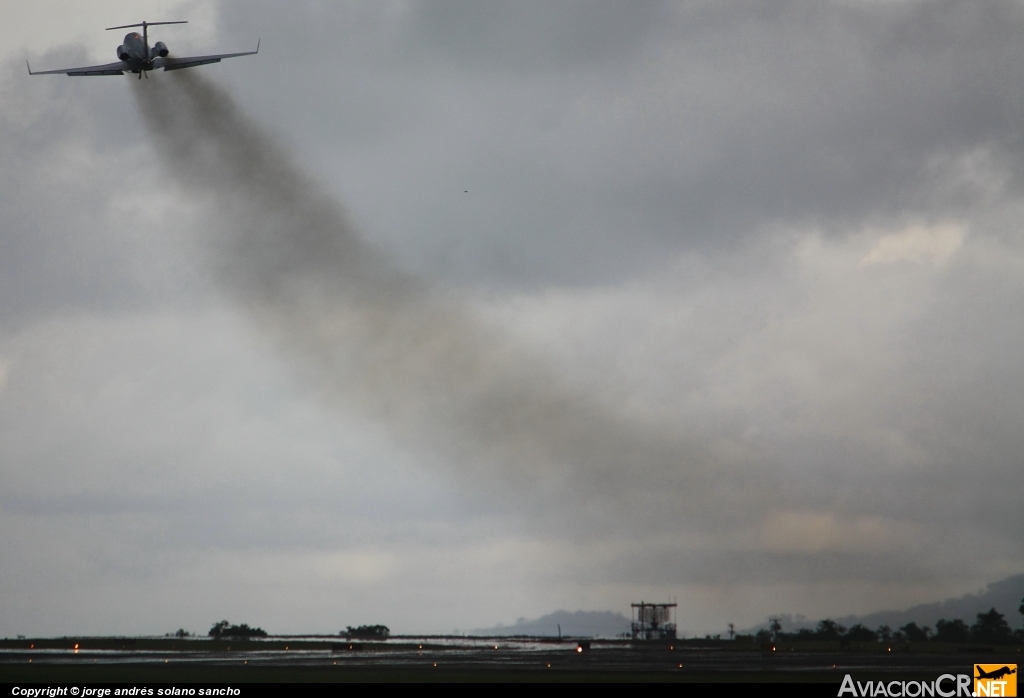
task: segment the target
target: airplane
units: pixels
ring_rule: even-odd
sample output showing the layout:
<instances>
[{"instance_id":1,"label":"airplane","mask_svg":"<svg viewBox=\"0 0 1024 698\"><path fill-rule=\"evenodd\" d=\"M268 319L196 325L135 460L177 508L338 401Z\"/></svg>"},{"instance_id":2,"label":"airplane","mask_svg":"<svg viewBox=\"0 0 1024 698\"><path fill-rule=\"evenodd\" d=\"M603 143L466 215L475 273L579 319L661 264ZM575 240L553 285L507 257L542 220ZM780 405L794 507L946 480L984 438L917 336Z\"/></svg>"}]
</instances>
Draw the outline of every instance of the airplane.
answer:
<instances>
[{"instance_id":1,"label":"airplane","mask_svg":"<svg viewBox=\"0 0 1024 698\"><path fill-rule=\"evenodd\" d=\"M1009 666L1003 666L1002 668L994 670L991 672L986 672L979 667L978 670L979 675L974 678L983 679L999 679L1012 674L1016 673L1016 669L1010 669Z\"/></svg>"},{"instance_id":2,"label":"airplane","mask_svg":"<svg viewBox=\"0 0 1024 698\"><path fill-rule=\"evenodd\" d=\"M142 27L144 33L132 32L125 36L123 44L117 47L118 62L109 64L45 71L33 71L26 60L26 64L30 75L55 74L64 74L72 76L119 75L129 72L139 75L139 80L148 71L162 68L166 71L182 69L219 62L223 59L256 54L259 50L259 40L255 51L187 57L170 57L168 47L160 40L150 48L148 38L148 27L158 25L183 24L188 21L144 22L108 28L107 30Z\"/></svg>"}]
</instances>

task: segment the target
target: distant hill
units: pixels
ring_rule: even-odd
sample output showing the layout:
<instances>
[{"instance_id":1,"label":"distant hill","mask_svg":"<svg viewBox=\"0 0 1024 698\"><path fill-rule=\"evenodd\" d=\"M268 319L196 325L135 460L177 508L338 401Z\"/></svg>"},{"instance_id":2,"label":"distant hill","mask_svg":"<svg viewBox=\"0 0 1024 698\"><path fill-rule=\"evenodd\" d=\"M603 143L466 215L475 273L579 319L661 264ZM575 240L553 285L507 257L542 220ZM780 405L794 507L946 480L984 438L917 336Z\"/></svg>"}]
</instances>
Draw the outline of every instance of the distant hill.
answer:
<instances>
[{"instance_id":1,"label":"distant hill","mask_svg":"<svg viewBox=\"0 0 1024 698\"><path fill-rule=\"evenodd\" d=\"M863 615L839 617L832 619L847 627L860 623L872 630L884 624L895 629L912 622L933 628L938 619L962 619L969 625L975 623L977 614L994 608L1005 616L1008 623L1014 628L1021 627L1022 618L1018 611L1024 592L1024 574L1019 574L991 584L982 592L934 603L918 605L902 611L890 610ZM819 619L811 619L801 616L782 615L780 621L784 632L792 632L801 628L815 628ZM760 628L769 625L766 621Z\"/></svg>"},{"instance_id":2,"label":"distant hill","mask_svg":"<svg viewBox=\"0 0 1024 698\"><path fill-rule=\"evenodd\" d=\"M620 613L608 611L581 611L571 612L560 610L536 619L528 620L522 617L513 625L501 625L471 631L475 635L498 636L525 635L536 636L558 636L560 625L562 636L605 637L615 637L630 630L631 620Z\"/></svg>"}]
</instances>

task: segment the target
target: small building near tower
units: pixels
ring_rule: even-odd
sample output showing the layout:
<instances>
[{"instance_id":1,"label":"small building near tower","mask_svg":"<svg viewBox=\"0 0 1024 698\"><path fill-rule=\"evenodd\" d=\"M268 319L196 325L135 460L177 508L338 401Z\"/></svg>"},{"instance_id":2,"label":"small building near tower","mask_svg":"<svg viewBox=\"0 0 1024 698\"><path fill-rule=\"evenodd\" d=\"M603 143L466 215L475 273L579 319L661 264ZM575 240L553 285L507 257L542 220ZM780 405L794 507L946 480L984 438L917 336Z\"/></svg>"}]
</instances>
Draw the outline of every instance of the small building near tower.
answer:
<instances>
[{"instance_id":1,"label":"small building near tower","mask_svg":"<svg viewBox=\"0 0 1024 698\"><path fill-rule=\"evenodd\" d=\"M632 617L631 632L633 640L676 640L676 625L674 617L674 609L678 607L676 603L647 603L643 601L631 604L632 610Z\"/></svg>"}]
</instances>

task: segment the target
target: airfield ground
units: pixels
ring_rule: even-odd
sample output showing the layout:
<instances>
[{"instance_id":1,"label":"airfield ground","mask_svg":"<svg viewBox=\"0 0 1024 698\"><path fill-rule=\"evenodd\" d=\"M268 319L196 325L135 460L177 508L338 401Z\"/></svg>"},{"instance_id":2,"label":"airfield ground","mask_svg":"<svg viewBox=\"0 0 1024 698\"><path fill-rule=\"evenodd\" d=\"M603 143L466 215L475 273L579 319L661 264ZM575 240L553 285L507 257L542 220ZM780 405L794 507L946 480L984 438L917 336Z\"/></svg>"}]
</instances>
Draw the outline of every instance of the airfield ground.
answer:
<instances>
[{"instance_id":1,"label":"airfield ground","mask_svg":"<svg viewBox=\"0 0 1024 698\"><path fill-rule=\"evenodd\" d=\"M216 640L193 638L64 638L0 640L0 683L144 683L155 684L216 683L432 681L655 682L747 682L824 683L839 685L846 673L861 679L933 680L941 673L971 673L975 662L1021 663L1020 648L941 645L936 643L889 646L873 643L840 648L838 643L808 643L775 646L712 640L684 640L671 643L641 643L622 640L592 640L587 648L574 639L528 638L401 637L382 642L351 641L335 637L277 637L258 640Z\"/></svg>"}]
</instances>

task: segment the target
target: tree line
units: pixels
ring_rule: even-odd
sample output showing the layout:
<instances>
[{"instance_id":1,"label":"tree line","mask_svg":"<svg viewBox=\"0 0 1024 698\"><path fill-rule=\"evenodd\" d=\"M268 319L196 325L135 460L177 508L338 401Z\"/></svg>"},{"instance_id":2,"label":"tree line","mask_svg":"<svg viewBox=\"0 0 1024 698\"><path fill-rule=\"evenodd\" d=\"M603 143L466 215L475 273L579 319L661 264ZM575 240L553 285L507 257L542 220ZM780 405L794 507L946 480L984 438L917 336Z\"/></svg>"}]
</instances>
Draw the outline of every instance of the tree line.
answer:
<instances>
[{"instance_id":1,"label":"tree line","mask_svg":"<svg viewBox=\"0 0 1024 698\"><path fill-rule=\"evenodd\" d=\"M251 627L246 624L234 625L230 624L228 620L223 620L214 624L207 635L214 639L227 638L238 638L267 637L268 633L261 628L257 627Z\"/></svg>"},{"instance_id":2,"label":"tree line","mask_svg":"<svg viewBox=\"0 0 1024 698\"><path fill-rule=\"evenodd\" d=\"M390 629L385 625L362 625L357 627L347 626L345 630L338 633L342 636L351 639L386 640L390 635Z\"/></svg>"},{"instance_id":3,"label":"tree line","mask_svg":"<svg viewBox=\"0 0 1024 698\"><path fill-rule=\"evenodd\" d=\"M777 619L773 619L767 629L760 630L755 637L758 642L799 641L838 641L845 644L851 642L927 642L995 644L1024 644L1024 629L1013 630L1000 612L993 608L987 612L977 614L976 622L969 626L961 619L941 619L936 622L934 629L911 622L895 630L886 625L873 630L859 623L848 628L828 618L818 622L816 629L803 628L791 633L784 633ZM1024 599L1019 611L1024 615Z\"/></svg>"},{"instance_id":4,"label":"tree line","mask_svg":"<svg viewBox=\"0 0 1024 698\"><path fill-rule=\"evenodd\" d=\"M268 633L260 627L251 627L247 624L232 624L225 619L214 624L209 631L208 636L215 639L226 638L242 638L267 637ZM352 639L385 640L390 636L390 629L385 625L364 625L356 627L349 626L339 635ZM191 634L183 629L174 634L178 637L187 637Z\"/></svg>"}]
</instances>

